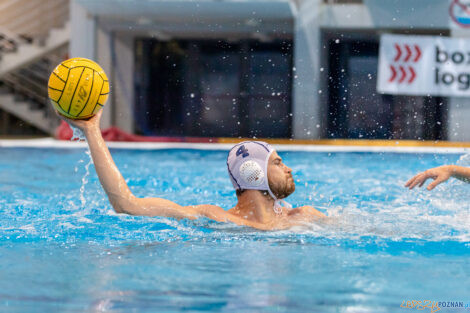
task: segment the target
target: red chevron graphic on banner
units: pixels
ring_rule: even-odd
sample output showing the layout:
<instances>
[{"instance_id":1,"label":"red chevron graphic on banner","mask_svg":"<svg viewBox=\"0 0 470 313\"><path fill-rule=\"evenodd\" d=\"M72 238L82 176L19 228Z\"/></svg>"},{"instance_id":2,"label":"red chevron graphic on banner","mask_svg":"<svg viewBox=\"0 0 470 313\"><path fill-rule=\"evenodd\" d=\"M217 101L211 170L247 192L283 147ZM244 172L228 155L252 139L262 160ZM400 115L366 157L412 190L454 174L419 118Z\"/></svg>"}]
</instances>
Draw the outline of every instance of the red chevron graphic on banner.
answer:
<instances>
[{"instance_id":1,"label":"red chevron graphic on banner","mask_svg":"<svg viewBox=\"0 0 470 313\"><path fill-rule=\"evenodd\" d=\"M401 76L398 82L401 83L405 80L406 76L406 72L404 68L401 66L399 66L400 71L402 75Z\"/></svg>"},{"instance_id":2,"label":"red chevron graphic on banner","mask_svg":"<svg viewBox=\"0 0 470 313\"><path fill-rule=\"evenodd\" d=\"M416 79L416 73L413 67L411 66L406 67L402 66L394 67L396 66L390 65L391 75L389 79L389 82L393 82L395 81L400 84L406 81L409 85L410 84ZM400 72L400 76L398 79L398 71Z\"/></svg>"},{"instance_id":3,"label":"red chevron graphic on banner","mask_svg":"<svg viewBox=\"0 0 470 313\"><path fill-rule=\"evenodd\" d=\"M392 72L392 76L390 77L389 82L393 82L395 79L397 75L397 73L394 67L395 66L390 65L390 68Z\"/></svg>"},{"instance_id":4,"label":"red chevron graphic on banner","mask_svg":"<svg viewBox=\"0 0 470 313\"><path fill-rule=\"evenodd\" d=\"M412 52L409 46L407 45L405 45L405 48L407 52L407 54L404 60L404 62L408 62L412 54Z\"/></svg>"},{"instance_id":5,"label":"red chevron graphic on banner","mask_svg":"<svg viewBox=\"0 0 470 313\"><path fill-rule=\"evenodd\" d=\"M410 65L409 70L411 74L411 76L409 80L408 79L408 84L412 83L416 77L416 74L413 68L413 66L412 68Z\"/></svg>"},{"instance_id":6,"label":"red chevron graphic on banner","mask_svg":"<svg viewBox=\"0 0 470 313\"><path fill-rule=\"evenodd\" d=\"M414 44L402 44L394 43L395 55L393 59L394 62L399 62L398 64L389 66L391 72L390 77L388 81L391 83L396 82L394 83L400 84L405 83L410 84L414 82L417 76L415 69L412 65L402 64L405 63L412 64L417 62L421 59L422 53L421 49L418 45Z\"/></svg>"},{"instance_id":7,"label":"red chevron graphic on banner","mask_svg":"<svg viewBox=\"0 0 470 313\"><path fill-rule=\"evenodd\" d=\"M420 46L414 45L416 53L416 56L414 60L413 61L413 62L417 62L420 59L421 55L421 51L419 47Z\"/></svg>"},{"instance_id":8,"label":"red chevron graphic on banner","mask_svg":"<svg viewBox=\"0 0 470 313\"><path fill-rule=\"evenodd\" d=\"M397 52L395 57L394 60L396 63L399 60L402 54L402 52L399 45L397 44L394 45Z\"/></svg>"},{"instance_id":9,"label":"red chevron graphic on banner","mask_svg":"<svg viewBox=\"0 0 470 313\"><path fill-rule=\"evenodd\" d=\"M408 62L411 60L414 62L418 62L421 57L421 50L419 46L417 45L413 45L403 44L402 47L398 44L394 44L394 45L396 52L394 59L394 62L399 62L403 55L404 55L403 62ZM406 54L403 54L403 50L405 50ZM414 50L411 50L413 46Z\"/></svg>"}]
</instances>

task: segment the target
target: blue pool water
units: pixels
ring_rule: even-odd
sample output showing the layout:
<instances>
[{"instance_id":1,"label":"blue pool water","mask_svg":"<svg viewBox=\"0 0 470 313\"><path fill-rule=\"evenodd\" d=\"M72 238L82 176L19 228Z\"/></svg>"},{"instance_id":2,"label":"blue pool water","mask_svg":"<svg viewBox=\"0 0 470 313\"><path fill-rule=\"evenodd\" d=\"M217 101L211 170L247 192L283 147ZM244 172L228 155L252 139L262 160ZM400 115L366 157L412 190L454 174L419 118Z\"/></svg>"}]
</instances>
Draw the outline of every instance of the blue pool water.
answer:
<instances>
[{"instance_id":1,"label":"blue pool water","mask_svg":"<svg viewBox=\"0 0 470 313\"><path fill-rule=\"evenodd\" d=\"M327 221L300 226L288 231L266 232L202 219L194 221L119 215L114 213L103 192L85 149L1 148L0 157L0 312L204 312L412 312L416 310L399 307L404 300L456 301L470 303L470 218L469 185L453 180L430 192L423 190L409 191L402 187L406 180L419 171L446 163L470 165L470 157L457 154L352 153L280 152L286 164L292 167L298 190L288 199L294 205L312 204L331 217ZM209 203L229 209L237 202L225 169L226 151L176 150L143 151L114 149L112 154L133 192L139 196L164 197L183 205ZM465 312L463 308L457 309L441 308L441 312Z\"/></svg>"}]
</instances>

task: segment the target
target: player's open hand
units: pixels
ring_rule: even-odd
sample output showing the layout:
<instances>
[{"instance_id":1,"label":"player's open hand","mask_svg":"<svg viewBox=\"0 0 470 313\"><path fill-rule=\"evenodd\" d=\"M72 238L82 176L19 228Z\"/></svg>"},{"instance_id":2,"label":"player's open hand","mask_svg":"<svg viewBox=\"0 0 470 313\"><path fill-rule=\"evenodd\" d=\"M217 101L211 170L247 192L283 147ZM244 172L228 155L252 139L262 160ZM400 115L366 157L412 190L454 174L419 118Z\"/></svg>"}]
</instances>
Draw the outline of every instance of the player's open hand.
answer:
<instances>
[{"instance_id":1,"label":"player's open hand","mask_svg":"<svg viewBox=\"0 0 470 313\"><path fill-rule=\"evenodd\" d=\"M56 110L56 113L60 118L68 123L73 126L82 130L82 131L86 131L95 128L99 128L99 125L103 110L101 110L93 116L87 119L71 119L64 116L58 112Z\"/></svg>"},{"instance_id":2,"label":"player's open hand","mask_svg":"<svg viewBox=\"0 0 470 313\"><path fill-rule=\"evenodd\" d=\"M416 186L422 187L425 182L430 178L434 180L427 186L427 190L431 190L435 188L439 184L448 180L452 175L452 170L449 165L445 165L435 168L429 169L416 175L406 182L405 187L407 187L411 190Z\"/></svg>"}]
</instances>

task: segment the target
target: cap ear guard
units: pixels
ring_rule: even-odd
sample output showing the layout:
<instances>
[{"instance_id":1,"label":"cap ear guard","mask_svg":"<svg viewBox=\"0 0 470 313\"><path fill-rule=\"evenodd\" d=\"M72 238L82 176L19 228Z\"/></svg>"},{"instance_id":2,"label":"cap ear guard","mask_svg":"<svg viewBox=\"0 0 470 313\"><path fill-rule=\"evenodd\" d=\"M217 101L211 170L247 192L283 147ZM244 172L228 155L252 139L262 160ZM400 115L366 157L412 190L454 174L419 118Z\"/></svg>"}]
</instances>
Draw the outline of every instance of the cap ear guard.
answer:
<instances>
[{"instance_id":1,"label":"cap ear guard","mask_svg":"<svg viewBox=\"0 0 470 313\"><path fill-rule=\"evenodd\" d=\"M264 172L260 165L256 162L252 160L247 160L241 164L239 170L240 176L244 182L245 183L249 185L249 186L256 187L260 186L263 182L264 176L265 178Z\"/></svg>"}]
</instances>

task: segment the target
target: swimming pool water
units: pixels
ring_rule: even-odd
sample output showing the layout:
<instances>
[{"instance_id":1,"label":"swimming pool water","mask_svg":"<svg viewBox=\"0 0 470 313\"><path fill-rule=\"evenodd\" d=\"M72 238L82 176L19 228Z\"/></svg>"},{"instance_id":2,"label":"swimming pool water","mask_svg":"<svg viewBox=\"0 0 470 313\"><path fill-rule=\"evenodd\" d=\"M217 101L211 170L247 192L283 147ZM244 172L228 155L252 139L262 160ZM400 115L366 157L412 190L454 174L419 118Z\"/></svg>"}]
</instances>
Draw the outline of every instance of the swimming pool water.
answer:
<instances>
[{"instance_id":1,"label":"swimming pool water","mask_svg":"<svg viewBox=\"0 0 470 313\"><path fill-rule=\"evenodd\" d=\"M468 197L470 186L454 179L432 191L403 189L405 181L421 170L447 163L470 165L469 156L454 154L279 152L286 164L292 168L297 183L296 192L286 200L296 206L310 203L331 217L326 221L303 225L287 231L263 232L248 228L201 219L196 221L127 216L114 213L101 187L85 149L1 148L0 153L0 312L198 312L207 311L230 312L413 312L400 306L404 300L421 300L470 302L470 218ZM207 203L229 208L235 205L236 199L225 168L226 151L212 151L171 149L143 151L114 149L111 153L133 192L138 196L164 197L183 205ZM441 312L463 312L464 309L441 308Z\"/></svg>"}]
</instances>

